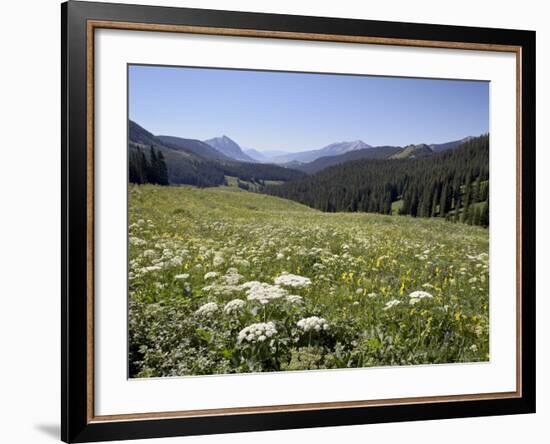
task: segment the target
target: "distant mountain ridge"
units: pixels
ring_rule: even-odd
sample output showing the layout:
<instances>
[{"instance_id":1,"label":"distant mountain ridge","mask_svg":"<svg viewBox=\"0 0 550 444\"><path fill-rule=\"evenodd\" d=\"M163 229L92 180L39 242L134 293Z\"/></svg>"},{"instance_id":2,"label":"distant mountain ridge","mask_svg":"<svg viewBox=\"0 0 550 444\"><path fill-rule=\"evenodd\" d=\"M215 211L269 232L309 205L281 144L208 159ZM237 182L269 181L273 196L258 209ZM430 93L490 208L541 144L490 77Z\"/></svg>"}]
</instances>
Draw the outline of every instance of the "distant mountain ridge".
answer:
<instances>
[{"instance_id":1,"label":"distant mountain ridge","mask_svg":"<svg viewBox=\"0 0 550 444\"><path fill-rule=\"evenodd\" d=\"M201 157L219 160L230 160L232 159L209 145L199 140L182 138L178 137L159 135L161 136L156 136L158 140L162 141L163 144L172 149L179 150L189 151Z\"/></svg>"},{"instance_id":2,"label":"distant mountain ridge","mask_svg":"<svg viewBox=\"0 0 550 444\"><path fill-rule=\"evenodd\" d=\"M194 139L166 136L156 136L135 122L129 119L128 130L128 145L129 153L133 155L140 151L149 158L151 147L163 154L167 168L169 183L174 184L187 184L201 187L218 186L226 184L226 175L246 181L278 181L282 182L299 178L305 176L303 172L271 164L262 164L235 160L231 159L204 142Z\"/></svg>"},{"instance_id":3,"label":"distant mountain ridge","mask_svg":"<svg viewBox=\"0 0 550 444\"><path fill-rule=\"evenodd\" d=\"M433 144L429 145L425 144L408 145L404 147L396 146L377 146L345 152L344 154L320 157L313 161L304 163L295 160L284 164L284 166L300 170L310 174L314 174L329 167L351 161L363 159L369 160L386 159L415 159L429 156L449 150L455 149L462 144L474 139L471 135L462 139L440 144Z\"/></svg>"},{"instance_id":4,"label":"distant mountain ridge","mask_svg":"<svg viewBox=\"0 0 550 444\"><path fill-rule=\"evenodd\" d=\"M228 157L232 159L247 162L256 162L256 160L245 153L243 151L239 145L233 140L224 134L223 136L210 139L203 141L207 144L215 149L219 152Z\"/></svg>"},{"instance_id":5,"label":"distant mountain ridge","mask_svg":"<svg viewBox=\"0 0 550 444\"><path fill-rule=\"evenodd\" d=\"M317 159L322 157L339 155L347 152L364 149L371 148L371 146L360 140L353 141L339 142L330 144L320 149L305 151L294 153L290 153L272 158L269 161L279 164L286 164L290 162L296 161L304 163L315 161Z\"/></svg>"},{"instance_id":6,"label":"distant mountain ridge","mask_svg":"<svg viewBox=\"0 0 550 444\"><path fill-rule=\"evenodd\" d=\"M286 167L298 169L311 174L329 166L339 164L347 161L360 159L407 158L418 158L456 148L463 143L473 139L473 135L464 138L448 142L436 144L424 144L408 145L404 147L396 146L372 146L360 140L332 143L320 149L274 155L256 150L247 150L247 154L259 162L275 163Z\"/></svg>"},{"instance_id":7,"label":"distant mountain ridge","mask_svg":"<svg viewBox=\"0 0 550 444\"><path fill-rule=\"evenodd\" d=\"M243 149L237 142L225 135L203 141L164 135L156 136L141 127L134 122L130 121L131 140L135 143L149 145L154 144L177 151L183 156L195 156L200 159L221 162L230 162L234 161L266 165L276 164L287 169L302 171L308 174L314 174L329 167L356 160L365 159L415 159L429 156L449 150L455 149L462 144L475 138L471 136L448 142L436 144L412 144L404 147L394 146L372 146L360 140L333 143L319 149L293 153L281 153L281 151L268 151L264 152L250 148ZM173 157L173 153L169 153L168 158Z\"/></svg>"},{"instance_id":8,"label":"distant mountain ridge","mask_svg":"<svg viewBox=\"0 0 550 444\"><path fill-rule=\"evenodd\" d=\"M472 136L468 136L461 139L444 143L437 144L433 144L429 145L431 149L435 152L441 152L449 149L453 149L456 148L463 143L467 142L475 138Z\"/></svg>"},{"instance_id":9,"label":"distant mountain ridge","mask_svg":"<svg viewBox=\"0 0 550 444\"><path fill-rule=\"evenodd\" d=\"M395 213L417 217L441 217L450 220L485 226L489 224L488 214L489 146L489 134L469 138L454 149L445 149L437 153L427 144L411 145L400 149L401 158L369 159L363 158L334 165L306 177L275 186L267 186L263 192L295 201L326 212L350 211L355 212L375 212L385 214Z\"/></svg>"},{"instance_id":10,"label":"distant mountain ridge","mask_svg":"<svg viewBox=\"0 0 550 444\"><path fill-rule=\"evenodd\" d=\"M268 156L266 154L254 149L250 148L242 148L243 152L248 156L257 161L261 162L267 160Z\"/></svg>"},{"instance_id":11,"label":"distant mountain ridge","mask_svg":"<svg viewBox=\"0 0 550 444\"><path fill-rule=\"evenodd\" d=\"M251 148L243 148L243 152L249 156L260 162L270 162L271 158L288 154L288 152L281 150L273 150L261 151Z\"/></svg>"},{"instance_id":12,"label":"distant mountain ridge","mask_svg":"<svg viewBox=\"0 0 550 444\"><path fill-rule=\"evenodd\" d=\"M356 140L349 142L341 142L333 143L319 150L323 155L336 155L358 150L370 148L373 146L367 144L361 140Z\"/></svg>"},{"instance_id":13,"label":"distant mountain ridge","mask_svg":"<svg viewBox=\"0 0 550 444\"><path fill-rule=\"evenodd\" d=\"M351 161L362 159L386 159L399 152L403 149L402 148L393 146L382 146L350 151L340 155L321 157L309 163L299 164L294 165L293 167L309 174L313 174L329 167ZM287 164L290 168L293 164Z\"/></svg>"}]
</instances>

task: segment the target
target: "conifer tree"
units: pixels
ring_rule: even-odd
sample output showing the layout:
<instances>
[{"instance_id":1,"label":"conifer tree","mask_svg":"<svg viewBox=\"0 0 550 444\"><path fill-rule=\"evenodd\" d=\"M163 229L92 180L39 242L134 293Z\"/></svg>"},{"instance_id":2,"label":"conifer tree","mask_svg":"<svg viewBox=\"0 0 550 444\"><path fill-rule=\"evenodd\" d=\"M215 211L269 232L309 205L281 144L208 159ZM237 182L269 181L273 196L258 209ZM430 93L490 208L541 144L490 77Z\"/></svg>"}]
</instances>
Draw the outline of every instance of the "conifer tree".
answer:
<instances>
[{"instance_id":1,"label":"conifer tree","mask_svg":"<svg viewBox=\"0 0 550 444\"><path fill-rule=\"evenodd\" d=\"M158 183L161 185L167 185L169 184L167 167L163 154L159 149L157 158L158 166Z\"/></svg>"},{"instance_id":2,"label":"conifer tree","mask_svg":"<svg viewBox=\"0 0 550 444\"><path fill-rule=\"evenodd\" d=\"M481 210L485 207L477 204L485 202L488 195L489 165L489 137L485 135L473 139L454 149L422 158L412 159L360 159L336 165L304 178L289 181L281 185L264 187L265 192L296 201L324 211L363 211L390 214L392 203L402 200L398 213L415 217L431 217L438 216L451 220L482 224L483 218ZM480 206L480 213L476 216L476 210Z\"/></svg>"},{"instance_id":3,"label":"conifer tree","mask_svg":"<svg viewBox=\"0 0 550 444\"><path fill-rule=\"evenodd\" d=\"M480 213L479 225L483 226L484 227L488 227L489 225L489 205L488 200L483 203Z\"/></svg>"},{"instance_id":4,"label":"conifer tree","mask_svg":"<svg viewBox=\"0 0 550 444\"><path fill-rule=\"evenodd\" d=\"M476 206L473 212L471 225L481 225L481 210L480 206Z\"/></svg>"},{"instance_id":5,"label":"conifer tree","mask_svg":"<svg viewBox=\"0 0 550 444\"><path fill-rule=\"evenodd\" d=\"M445 217L448 211L449 207L449 198L448 187L447 183L444 183L442 188L439 205L439 214L441 217Z\"/></svg>"}]
</instances>

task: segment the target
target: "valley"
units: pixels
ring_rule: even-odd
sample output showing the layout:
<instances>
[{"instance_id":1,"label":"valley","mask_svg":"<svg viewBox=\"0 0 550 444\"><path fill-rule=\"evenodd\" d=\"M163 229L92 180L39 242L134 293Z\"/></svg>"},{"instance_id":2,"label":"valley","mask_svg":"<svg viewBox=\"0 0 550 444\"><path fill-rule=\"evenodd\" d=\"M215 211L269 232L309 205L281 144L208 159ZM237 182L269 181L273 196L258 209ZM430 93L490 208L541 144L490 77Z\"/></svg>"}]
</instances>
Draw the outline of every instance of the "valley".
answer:
<instances>
[{"instance_id":1,"label":"valley","mask_svg":"<svg viewBox=\"0 0 550 444\"><path fill-rule=\"evenodd\" d=\"M128 372L130 378L156 378L209 375L346 369L426 365L490 362L489 251L490 148L489 81L438 79L376 75L176 66L130 65L128 69L128 204L127 208ZM491 147L491 157L499 156L501 147Z\"/></svg>"},{"instance_id":2,"label":"valley","mask_svg":"<svg viewBox=\"0 0 550 444\"><path fill-rule=\"evenodd\" d=\"M129 121L129 153L130 181L134 183L151 183L181 185L193 185L199 187L232 186L245 190L269 194L290 199L327 212L364 212L422 217L440 217L446 220L487 227L489 223L489 204L488 169L489 135L467 138L439 144L421 144L404 146L371 146L361 141L333 143L321 149L275 155L258 160L258 151L248 149L248 154L234 141L226 135L203 141L163 135L155 136L133 121ZM162 158L152 175L145 171L154 158ZM167 176L161 181L154 178Z\"/></svg>"}]
</instances>

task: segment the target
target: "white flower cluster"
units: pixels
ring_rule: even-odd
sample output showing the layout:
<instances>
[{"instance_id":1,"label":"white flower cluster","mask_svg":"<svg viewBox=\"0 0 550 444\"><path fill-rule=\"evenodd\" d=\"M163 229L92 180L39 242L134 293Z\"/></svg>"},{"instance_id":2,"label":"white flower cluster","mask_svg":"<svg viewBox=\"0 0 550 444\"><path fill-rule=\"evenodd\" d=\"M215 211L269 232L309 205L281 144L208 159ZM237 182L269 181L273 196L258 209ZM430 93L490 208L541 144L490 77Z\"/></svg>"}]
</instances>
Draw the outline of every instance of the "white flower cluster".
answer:
<instances>
[{"instance_id":1,"label":"white flower cluster","mask_svg":"<svg viewBox=\"0 0 550 444\"><path fill-rule=\"evenodd\" d=\"M156 256L156 252L153 250L152 250L148 249L150 250L145 250L142 254L143 257L148 258L152 258Z\"/></svg>"},{"instance_id":2,"label":"white flower cluster","mask_svg":"<svg viewBox=\"0 0 550 444\"><path fill-rule=\"evenodd\" d=\"M270 321L266 323L256 323L244 328L239 332L238 337L238 343L241 343L245 341L251 343L262 342L278 333L274 323Z\"/></svg>"},{"instance_id":3,"label":"white flower cluster","mask_svg":"<svg viewBox=\"0 0 550 444\"><path fill-rule=\"evenodd\" d=\"M179 256L175 256L167 260L167 261L165 265L169 267L178 267L182 265L183 263L183 258L182 258Z\"/></svg>"},{"instance_id":4,"label":"white flower cluster","mask_svg":"<svg viewBox=\"0 0 550 444\"><path fill-rule=\"evenodd\" d=\"M175 280L181 280L185 281L186 280L191 276L187 273L182 273L184 274L179 274L175 276L174 277Z\"/></svg>"},{"instance_id":5,"label":"white flower cluster","mask_svg":"<svg viewBox=\"0 0 550 444\"><path fill-rule=\"evenodd\" d=\"M317 332L328 329L328 322L323 318L315 316L310 317L302 319L297 322L297 326L306 332L313 330Z\"/></svg>"},{"instance_id":6,"label":"white flower cluster","mask_svg":"<svg viewBox=\"0 0 550 444\"><path fill-rule=\"evenodd\" d=\"M243 279L243 275L239 274L237 269L235 268L229 268L226 273L222 278L223 283L227 285L236 285Z\"/></svg>"},{"instance_id":7,"label":"white flower cluster","mask_svg":"<svg viewBox=\"0 0 550 444\"><path fill-rule=\"evenodd\" d=\"M240 292L244 289L239 285L237 285L243 277L243 276L239 274L237 268L229 268L226 274L218 278L219 273L215 272L209 272L205 274L204 279L212 282L212 283L203 287L201 291L209 293L215 296L230 296Z\"/></svg>"},{"instance_id":8,"label":"white flower cluster","mask_svg":"<svg viewBox=\"0 0 550 444\"><path fill-rule=\"evenodd\" d=\"M421 299L426 298L432 298L433 296L433 295L425 291L415 291L408 295L412 298L417 298Z\"/></svg>"},{"instance_id":9,"label":"white flower cluster","mask_svg":"<svg viewBox=\"0 0 550 444\"><path fill-rule=\"evenodd\" d=\"M243 283L240 287L244 290L250 289L256 286L262 284L258 281L250 281Z\"/></svg>"},{"instance_id":10,"label":"white flower cluster","mask_svg":"<svg viewBox=\"0 0 550 444\"><path fill-rule=\"evenodd\" d=\"M225 260L223 254L219 253L216 253L213 259L213 265L214 267L218 267L222 265L223 264Z\"/></svg>"},{"instance_id":11,"label":"white flower cluster","mask_svg":"<svg viewBox=\"0 0 550 444\"><path fill-rule=\"evenodd\" d=\"M140 270L142 274L144 274L148 273L162 270L162 266L158 265L154 265L150 266L144 267Z\"/></svg>"},{"instance_id":12,"label":"white flower cluster","mask_svg":"<svg viewBox=\"0 0 550 444\"><path fill-rule=\"evenodd\" d=\"M211 271L209 272L207 272L204 276L204 280L208 280L216 278L219 274L217 272Z\"/></svg>"},{"instance_id":13,"label":"white flower cluster","mask_svg":"<svg viewBox=\"0 0 550 444\"><path fill-rule=\"evenodd\" d=\"M213 315L214 313L218 311L218 306L215 302L211 302L203 305L198 309L197 309L195 313L196 315L208 317Z\"/></svg>"},{"instance_id":14,"label":"white flower cluster","mask_svg":"<svg viewBox=\"0 0 550 444\"><path fill-rule=\"evenodd\" d=\"M246 268L250 267L250 263L248 260L244 259L239 259L237 258L233 260L233 264L234 264L237 266Z\"/></svg>"},{"instance_id":15,"label":"white flower cluster","mask_svg":"<svg viewBox=\"0 0 550 444\"><path fill-rule=\"evenodd\" d=\"M384 308L384 310L387 310L391 308L400 304L401 304L401 301L396 299L394 299L387 302Z\"/></svg>"},{"instance_id":16,"label":"white flower cluster","mask_svg":"<svg viewBox=\"0 0 550 444\"><path fill-rule=\"evenodd\" d=\"M301 296L297 295L289 295L284 299L291 304L296 305L303 303L303 299Z\"/></svg>"},{"instance_id":17,"label":"white flower cluster","mask_svg":"<svg viewBox=\"0 0 550 444\"><path fill-rule=\"evenodd\" d=\"M224 306L224 313L229 314L235 314L241 311L245 305L245 301L244 301L240 299L234 299L230 301Z\"/></svg>"},{"instance_id":18,"label":"white flower cluster","mask_svg":"<svg viewBox=\"0 0 550 444\"><path fill-rule=\"evenodd\" d=\"M136 247L147 245L147 242L144 240L138 237L134 236L130 236L129 239L129 243L134 246L138 246Z\"/></svg>"},{"instance_id":19,"label":"white flower cluster","mask_svg":"<svg viewBox=\"0 0 550 444\"><path fill-rule=\"evenodd\" d=\"M309 278L284 272L281 275L274 279L274 284L294 288L303 288L307 287L311 285L311 281Z\"/></svg>"},{"instance_id":20,"label":"white flower cluster","mask_svg":"<svg viewBox=\"0 0 550 444\"><path fill-rule=\"evenodd\" d=\"M276 285L272 285L265 283L261 283L257 281L251 281L242 285L240 288L247 289L246 294L248 300L253 301L257 301L264 305L269 303L272 300L278 299L287 295L288 293L286 290Z\"/></svg>"},{"instance_id":21,"label":"white flower cluster","mask_svg":"<svg viewBox=\"0 0 550 444\"><path fill-rule=\"evenodd\" d=\"M433 298L432 294L429 293L425 291L413 291L409 296L410 298L409 303L410 305L414 305L419 302L423 299L428 298Z\"/></svg>"},{"instance_id":22,"label":"white flower cluster","mask_svg":"<svg viewBox=\"0 0 550 444\"><path fill-rule=\"evenodd\" d=\"M476 259L483 262L488 262L489 258L489 255L486 253L480 253L477 257L476 255Z\"/></svg>"}]
</instances>

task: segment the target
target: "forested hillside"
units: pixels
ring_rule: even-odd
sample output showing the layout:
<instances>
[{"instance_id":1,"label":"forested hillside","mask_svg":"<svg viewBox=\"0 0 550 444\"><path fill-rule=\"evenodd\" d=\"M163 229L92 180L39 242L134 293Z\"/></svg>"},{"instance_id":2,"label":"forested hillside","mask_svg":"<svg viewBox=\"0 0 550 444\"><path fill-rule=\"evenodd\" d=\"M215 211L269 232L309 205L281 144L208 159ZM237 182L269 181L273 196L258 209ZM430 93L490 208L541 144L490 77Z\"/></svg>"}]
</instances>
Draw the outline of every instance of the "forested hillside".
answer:
<instances>
[{"instance_id":1,"label":"forested hillside","mask_svg":"<svg viewBox=\"0 0 550 444\"><path fill-rule=\"evenodd\" d=\"M163 185L168 185L168 175L167 168L162 151L156 151L152 145L146 155L143 149L136 147L129 152L129 180L131 183L142 184L149 183Z\"/></svg>"},{"instance_id":2,"label":"forested hillside","mask_svg":"<svg viewBox=\"0 0 550 444\"><path fill-rule=\"evenodd\" d=\"M371 212L387 214L397 213L421 217L443 217L447 219L485 226L489 224L489 136L485 135L467 141L455 149L423 158L382 160L364 159L349 162L331 167L312 176L280 185L266 187L265 192L274 195L294 200L327 212L347 211Z\"/></svg>"},{"instance_id":3,"label":"forested hillside","mask_svg":"<svg viewBox=\"0 0 550 444\"><path fill-rule=\"evenodd\" d=\"M454 149L473 137L469 136L462 139L438 144L411 144L404 147L398 146L369 146L366 148L356 149L339 154L329 154L306 163L295 161L284 165L302 171L310 174L314 174L332 166L355 160L366 159L411 159L431 156L435 154Z\"/></svg>"},{"instance_id":4,"label":"forested hillside","mask_svg":"<svg viewBox=\"0 0 550 444\"><path fill-rule=\"evenodd\" d=\"M373 147L352 151L339 155L322 157L308 163L306 163L296 166L296 168L309 174L313 174L332 166L348 162L353 160L366 159L386 159L403 150L399 147L393 146L380 146L378 147Z\"/></svg>"},{"instance_id":5,"label":"forested hillside","mask_svg":"<svg viewBox=\"0 0 550 444\"><path fill-rule=\"evenodd\" d=\"M193 139L187 139L170 136L156 136L156 139L165 146L178 151L180 150L192 153L200 157L212 160L231 160L231 159L207 144L201 141Z\"/></svg>"}]
</instances>

